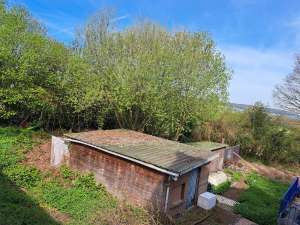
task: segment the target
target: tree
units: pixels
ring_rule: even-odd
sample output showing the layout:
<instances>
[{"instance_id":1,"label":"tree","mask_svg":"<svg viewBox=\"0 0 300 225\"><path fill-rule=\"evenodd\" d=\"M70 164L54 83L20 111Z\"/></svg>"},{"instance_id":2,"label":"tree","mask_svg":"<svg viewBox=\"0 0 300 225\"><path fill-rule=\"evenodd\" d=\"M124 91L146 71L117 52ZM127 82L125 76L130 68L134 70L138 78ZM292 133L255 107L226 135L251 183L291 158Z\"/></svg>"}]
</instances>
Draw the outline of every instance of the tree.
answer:
<instances>
[{"instance_id":1,"label":"tree","mask_svg":"<svg viewBox=\"0 0 300 225\"><path fill-rule=\"evenodd\" d=\"M299 54L296 58L295 65L292 73L287 76L282 84L276 86L273 95L276 102L282 109L299 114L300 112L300 56Z\"/></svg>"},{"instance_id":2,"label":"tree","mask_svg":"<svg viewBox=\"0 0 300 225\"><path fill-rule=\"evenodd\" d=\"M94 79L95 75L89 69L89 64L63 45L47 37L45 30L24 8L17 7L7 8L2 1L0 4L0 19L1 23L0 30L0 122L12 123L24 126L29 122L33 122L48 129L58 127L69 128L82 127L84 123L90 123L89 121L97 117L94 113L98 111L95 107L100 99L101 89L98 80Z\"/></svg>"},{"instance_id":3,"label":"tree","mask_svg":"<svg viewBox=\"0 0 300 225\"><path fill-rule=\"evenodd\" d=\"M76 46L92 66L94 73L97 73L103 84L104 99L107 101L106 110L113 114L119 127L145 131L157 135L167 134L170 138L177 139L192 122L210 119L216 114L227 99L230 74L225 65L223 57L215 48L214 42L207 34L202 32L192 33L186 31L173 33L156 24L149 22L140 22L122 31L116 31L112 29L113 21L110 13L105 12L94 17L89 21L81 34Z\"/></svg>"}]
</instances>

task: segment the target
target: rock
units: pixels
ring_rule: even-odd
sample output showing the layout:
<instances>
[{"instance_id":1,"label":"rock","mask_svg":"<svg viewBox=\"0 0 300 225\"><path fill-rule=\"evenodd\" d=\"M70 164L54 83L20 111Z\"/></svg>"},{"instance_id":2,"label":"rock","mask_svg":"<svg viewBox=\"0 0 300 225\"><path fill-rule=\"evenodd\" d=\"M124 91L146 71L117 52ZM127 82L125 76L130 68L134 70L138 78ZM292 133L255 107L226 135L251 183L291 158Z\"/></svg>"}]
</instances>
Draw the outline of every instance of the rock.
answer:
<instances>
[{"instance_id":1,"label":"rock","mask_svg":"<svg viewBox=\"0 0 300 225\"><path fill-rule=\"evenodd\" d=\"M211 173L209 176L208 181L211 185L216 186L217 186L227 181L228 179L227 175L222 171L217 171L219 172Z\"/></svg>"}]
</instances>

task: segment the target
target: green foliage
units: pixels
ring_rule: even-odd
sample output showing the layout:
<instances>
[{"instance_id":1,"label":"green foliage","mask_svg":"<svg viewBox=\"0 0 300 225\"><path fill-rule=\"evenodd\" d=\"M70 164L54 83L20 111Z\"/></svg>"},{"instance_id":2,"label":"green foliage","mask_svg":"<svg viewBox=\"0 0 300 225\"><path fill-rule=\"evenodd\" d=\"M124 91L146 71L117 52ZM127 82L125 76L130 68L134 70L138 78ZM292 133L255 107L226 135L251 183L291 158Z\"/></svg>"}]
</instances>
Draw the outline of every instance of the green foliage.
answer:
<instances>
[{"instance_id":1,"label":"green foliage","mask_svg":"<svg viewBox=\"0 0 300 225\"><path fill-rule=\"evenodd\" d=\"M61 176L65 179L68 180L72 180L76 178L77 174L78 173L76 173L69 168L68 166L64 165L63 165L59 168Z\"/></svg>"},{"instance_id":2,"label":"green foliage","mask_svg":"<svg viewBox=\"0 0 300 225\"><path fill-rule=\"evenodd\" d=\"M41 176L39 171L35 168L18 164L16 164L16 165L8 167L3 170L3 174L5 175L13 182L18 186L21 187L30 188L36 186L41 179Z\"/></svg>"},{"instance_id":3,"label":"green foliage","mask_svg":"<svg viewBox=\"0 0 300 225\"><path fill-rule=\"evenodd\" d=\"M94 212L94 210L104 210L112 208L116 206L116 201L103 189L98 188L98 186L94 185L92 186L89 178L88 178L77 186L65 187L58 183L54 181L47 181L40 184L33 192L39 196L40 201L44 202L50 206L55 208L62 212L69 214L73 219L75 221L84 221L88 222L89 218L89 214ZM86 180L89 180L88 185Z\"/></svg>"},{"instance_id":4,"label":"green foliage","mask_svg":"<svg viewBox=\"0 0 300 225\"><path fill-rule=\"evenodd\" d=\"M0 169L4 168L8 166L14 165L23 159L23 154L27 149L31 148L33 143L32 140L32 132L31 130L15 128L13 127L9 127L7 128L0 128L0 150L1 148L0 155Z\"/></svg>"},{"instance_id":5,"label":"green foliage","mask_svg":"<svg viewBox=\"0 0 300 225\"><path fill-rule=\"evenodd\" d=\"M236 182L241 181L239 180L246 178L243 176L245 175L240 172L236 171L226 168L225 167L224 172L230 176L233 182Z\"/></svg>"},{"instance_id":6,"label":"green foliage","mask_svg":"<svg viewBox=\"0 0 300 225\"><path fill-rule=\"evenodd\" d=\"M86 175L81 175L77 177L74 181L74 186L78 188L90 190L94 190L95 191L99 190L103 191L104 189L105 188L101 185L96 184L96 182L93 174L84 174Z\"/></svg>"},{"instance_id":7,"label":"green foliage","mask_svg":"<svg viewBox=\"0 0 300 225\"><path fill-rule=\"evenodd\" d=\"M0 224L15 224L19 225L26 224L60 224L49 216L47 211L42 207L54 208L70 216L70 224L90 224L91 217L95 212L113 209L117 206L117 201L107 192L103 186L96 184L94 177L90 174L85 175L72 171L66 166L61 167L60 172L60 176L53 176L51 173L46 176L35 168L21 164L20 161L24 158L24 154L34 143L32 137L36 135L39 137L41 133L27 129L23 129L8 127L6 128L0 128L0 155L6 157L0 157L0 163L1 167L0 174ZM26 189L26 192L22 191Z\"/></svg>"},{"instance_id":8,"label":"green foliage","mask_svg":"<svg viewBox=\"0 0 300 225\"><path fill-rule=\"evenodd\" d=\"M226 68L223 56L216 48L214 42L205 32L170 32L156 24L150 23L137 23L127 29L120 31L113 30L112 12L98 14L90 19L75 41L72 50L46 36L44 28L23 8L14 7L10 9L1 2L0 18L1 22L0 37L0 122L28 126L31 122L37 127L42 127L48 129L56 128L79 129L86 127L120 127L143 131L157 135L162 135L178 140L180 136L189 132L198 121L205 121L215 118L227 100L228 92L228 83L232 73Z\"/></svg>"},{"instance_id":9,"label":"green foliage","mask_svg":"<svg viewBox=\"0 0 300 225\"><path fill-rule=\"evenodd\" d=\"M246 181L249 186L249 188L242 193L239 200L240 204L236 205L234 209L235 212L241 214L242 216L262 225L277 225L276 220L280 202L282 196L288 188L288 185L270 180L264 177L260 176L256 174L251 174L246 177Z\"/></svg>"},{"instance_id":10,"label":"green foliage","mask_svg":"<svg viewBox=\"0 0 300 225\"><path fill-rule=\"evenodd\" d=\"M212 186L212 192L216 194L222 194L226 192L230 187L231 186L231 182L227 181L223 183L216 186Z\"/></svg>"},{"instance_id":11,"label":"green foliage","mask_svg":"<svg viewBox=\"0 0 300 225\"><path fill-rule=\"evenodd\" d=\"M26 193L20 189L16 186L4 175L0 173L0 224L25 225L23 224L30 225L42 224L45 225L58 225L60 224L51 217L45 210L46 209L41 208L37 201L36 201Z\"/></svg>"},{"instance_id":12,"label":"green foliage","mask_svg":"<svg viewBox=\"0 0 300 225\"><path fill-rule=\"evenodd\" d=\"M218 113L223 104L227 99L227 88L230 74L225 65L223 57L216 49L213 41L207 34L200 32L196 33L182 32L173 33L153 23L138 23L125 30L116 32L112 29L111 12L103 12L90 19L80 37L77 41L77 46L80 46L79 51L92 66L93 70L102 81L105 101L104 115L111 115L118 127L144 131L152 134L161 135L176 139L196 121L212 118Z\"/></svg>"},{"instance_id":13,"label":"green foliage","mask_svg":"<svg viewBox=\"0 0 300 225\"><path fill-rule=\"evenodd\" d=\"M31 188L37 185L41 179L40 173L36 169L19 164L19 163L24 157L24 153L30 149L34 143L32 139L34 132L29 129L22 129L11 127L0 128L0 204L0 224L11 224L22 225L24 224L33 225L37 224L54 225L60 224L54 220L38 203L35 199L19 188Z\"/></svg>"},{"instance_id":14,"label":"green foliage","mask_svg":"<svg viewBox=\"0 0 300 225\"><path fill-rule=\"evenodd\" d=\"M220 142L225 138L225 142L231 145L240 145L241 153L242 155L255 158L267 162L277 161L287 163L300 163L300 153L299 148L300 140L299 136L300 132L299 128L294 128L290 126L283 120L281 118L273 117L267 113L264 107L261 103L258 103L243 112L233 112L229 110L223 112L223 114L217 119L207 123L201 124L192 131L193 138L197 140L208 140Z\"/></svg>"},{"instance_id":15,"label":"green foliage","mask_svg":"<svg viewBox=\"0 0 300 225\"><path fill-rule=\"evenodd\" d=\"M42 27L24 8L16 7L8 8L1 1L0 6L0 22L1 20L0 32L0 122L5 123L13 123L18 125L27 126L31 122L48 129L56 127L75 128L90 125L90 120L97 118L97 109L93 103L100 100L101 91L98 82L86 63L63 45L47 37Z\"/></svg>"}]
</instances>

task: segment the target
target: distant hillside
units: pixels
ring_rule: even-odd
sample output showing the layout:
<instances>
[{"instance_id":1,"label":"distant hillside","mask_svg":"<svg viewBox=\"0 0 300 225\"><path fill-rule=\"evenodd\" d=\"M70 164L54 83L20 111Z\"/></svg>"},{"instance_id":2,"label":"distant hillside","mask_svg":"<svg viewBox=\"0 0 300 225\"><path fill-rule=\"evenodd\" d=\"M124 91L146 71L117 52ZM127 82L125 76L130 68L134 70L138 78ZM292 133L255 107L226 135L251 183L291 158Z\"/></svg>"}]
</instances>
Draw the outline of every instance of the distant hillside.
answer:
<instances>
[{"instance_id":1,"label":"distant hillside","mask_svg":"<svg viewBox=\"0 0 300 225\"><path fill-rule=\"evenodd\" d=\"M273 108L270 108L266 107L266 111L273 115L280 116L285 116L291 119L298 120L300 120L300 115L282 110ZM253 105L240 104L234 103L230 103L231 106L234 110L239 111L243 111L252 106Z\"/></svg>"}]
</instances>

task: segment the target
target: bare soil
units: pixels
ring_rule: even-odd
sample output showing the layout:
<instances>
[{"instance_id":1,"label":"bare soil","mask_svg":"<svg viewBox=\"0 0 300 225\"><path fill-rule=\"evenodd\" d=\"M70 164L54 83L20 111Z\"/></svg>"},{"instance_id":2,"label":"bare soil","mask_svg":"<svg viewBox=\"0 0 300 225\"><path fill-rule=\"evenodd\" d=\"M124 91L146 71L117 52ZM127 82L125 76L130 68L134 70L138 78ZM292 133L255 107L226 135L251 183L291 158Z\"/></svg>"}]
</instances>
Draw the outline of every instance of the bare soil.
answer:
<instances>
[{"instance_id":1,"label":"bare soil","mask_svg":"<svg viewBox=\"0 0 300 225\"><path fill-rule=\"evenodd\" d=\"M270 178L271 179L279 181L284 182L290 183L295 176L297 176L297 174L287 171L283 171L271 166L267 166L262 164L254 163L251 164L256 168L255 171L262 175Z\"/></svg>"},{"instance_id":2,"label":"bare soil","mask_svg":"<svg viewBox=\"0 0 300 225\"><path fill-rule=\"evenodd\" d=\"M34 166L38 169L42 171L47 171L51 169L50 163L51 153L51 141L45 141L45 142L39 145L34 147L32 150L27 153L23 162L23 163Z\"/></svg>"},{"instance_id":3,"label":"bare soil","mask_svg":"<svg viewBox=\"0 0 300 225\"><path fill-rule=\"evenodd\" d=\"M41 171L46 172L47 172L51 171L53 176L57 176L58 172L58 171L51 167L50 161L51 155L51 141L49 140L44 140L44 142L36 146L30 151L25 155L25 159L23 161L24 164L30 165L35 167ZM68 214L60 212L54 208L50 208L46 207L45 209L49 214L54 219L62 224L66 224L70 221L70 217Z\"/></svg>"},{"instance_id":4,"label":"bare soil","mask_svg":"<svg viewBox=\"0 0 300 225\"><path fill-rule=\"evenodd\" d=\"M290 183L297 174L286 170L282 170L271 166L269 166L254 162L251 162L244 160L241 156L239 161L229 165L229 168L232 168L238 171L245 172L249 172L253 171L256 172L261 175L269 178L272 180L280 181L281 182Z\"/></svg>"},{"instance_id":5,"label":"bare soil","mask_svg":"<svg viewBox=\"0 0 300 225\"><path fill-rule=\"evenodd\" d=\"M51 208L52 209L47 209L48 212L50 216L56 220L57 221L63 224L67 224L70 220L70 216L68 214L60 212L58 210Z\"/></svg>"},{"instance_id":6,"label":"bare soil","mask_svg":"<svg viewBox=\"0 0 300 225\"><path fill-rule=\"evenodd\" d=\"M215 207L212 211L211 215L204 221L200 223L196 224L199 225L227 225L234 224L240 217L232 212L219 207Z\"/></svg>"},{"instance_id":7,"label":"bare soil","mask_svg":"<svg viewBox=\"0 0 300 225\"><path fill-rule=\"evenodd\" d=\"M232 184L228 191L227 191L222 195L228 198L232 199L236 201L238 201L239 198L242 192L248 188L248 186L243 179L239 181Z\"/></svg>"}]
</instances>

